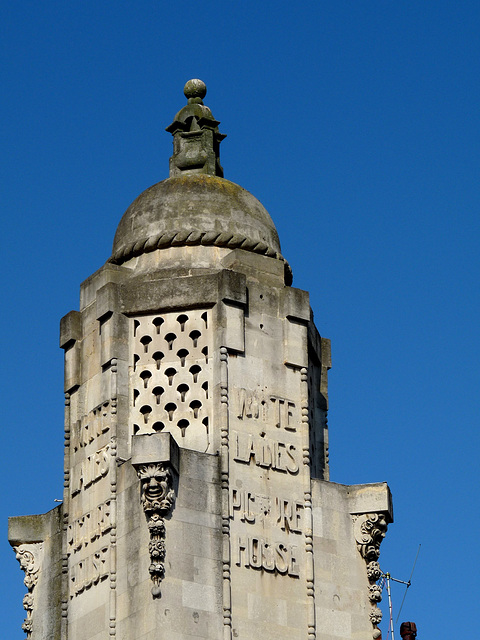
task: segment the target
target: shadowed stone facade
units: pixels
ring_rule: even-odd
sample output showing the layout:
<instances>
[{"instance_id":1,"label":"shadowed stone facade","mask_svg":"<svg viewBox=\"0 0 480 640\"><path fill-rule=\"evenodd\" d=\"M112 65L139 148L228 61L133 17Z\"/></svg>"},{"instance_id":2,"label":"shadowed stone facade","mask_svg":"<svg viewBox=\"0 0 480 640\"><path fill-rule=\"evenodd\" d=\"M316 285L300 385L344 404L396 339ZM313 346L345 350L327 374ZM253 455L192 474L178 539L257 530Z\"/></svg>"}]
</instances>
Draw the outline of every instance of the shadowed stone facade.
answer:
<instances>
[{"instance_id":1,"label":"shadowed stone facade","mask_svg":"<svg viewBox=\"0 0 480 640\"><path fill-rule=\"evenodd\" d=\"M207 89L200 80L192 80L184 87L188 102L167 129L175 140L169 178L142 193L127 210L119 223L110 260L81 285L80 310L70 312L61 320L60 345L65 351L65 485L63 504L45 515L10 518L9 537L25 575L25 635L33 640L144 640L201 638L216 639L360 640L380 637L379 549L392 515L390 492L385 484L344 486L328 481L327 374L330 364L330 344L315 328L307 292L291 287L291 269L281 254L275 225L263 206L249 192L224 179L219 157L219 124L203 101Z\"/></svg>"}]
</instances>

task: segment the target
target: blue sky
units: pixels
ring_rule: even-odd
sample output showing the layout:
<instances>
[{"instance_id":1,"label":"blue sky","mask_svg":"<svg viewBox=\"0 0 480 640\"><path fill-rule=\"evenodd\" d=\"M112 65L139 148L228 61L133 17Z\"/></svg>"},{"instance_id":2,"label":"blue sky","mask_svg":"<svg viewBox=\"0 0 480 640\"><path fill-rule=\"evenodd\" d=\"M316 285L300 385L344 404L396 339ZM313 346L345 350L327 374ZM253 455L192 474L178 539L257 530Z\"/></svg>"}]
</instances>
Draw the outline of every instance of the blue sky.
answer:
<instances>
[{"instance_id":1,"label":"blue sky","mask_svg":"<svg viewBox=\"0 0 480 640\"><path fill-rule=\"evenodd\" d=\"M333 368L330 375L330 451L332 480L346 484L387 480L393 492L395 519L382 546L381 566L397 578L408 580L419 542L423 545L401 618L417 622L420 637L441 638L454 627L456 636L474 637L478 631L478 452L479 265L480 9L478 2L307 1L295 6L290 2L157 2L47 2L6 2L0 10L0 44L3 262L1 331L2 453L1 539L3 624L5 637L21 637L23 584L20 570L6 539L6 516L48 511L62 495L63 357L58 345L58 321L78 305L79 284L109 258L115 227L131 201L148 186L167 177L172 138L164 130L184 103L183 84L191 77L203 78L208 88L206 102L228 136L221 146L225 177L244 186L260 199L276 222L285 255L293 267L295 286L309 290L318 329L332 340ZM398 611L404 588L393 586L393 605Z\"/></svg>"}]
</instances>

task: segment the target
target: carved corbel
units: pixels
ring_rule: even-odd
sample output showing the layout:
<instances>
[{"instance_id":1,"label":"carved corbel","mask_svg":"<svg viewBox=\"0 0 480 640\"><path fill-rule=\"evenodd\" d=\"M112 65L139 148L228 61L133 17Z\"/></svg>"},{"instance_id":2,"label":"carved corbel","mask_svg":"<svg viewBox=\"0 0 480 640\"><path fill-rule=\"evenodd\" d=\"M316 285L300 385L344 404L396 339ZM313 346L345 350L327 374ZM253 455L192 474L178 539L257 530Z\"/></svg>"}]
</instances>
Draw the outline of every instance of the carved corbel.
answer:
<instances>
[{"instance_id":1,"label":"carved corbel","mask_svg":"<svg viewBox=\"0 0 480 640\"><path fill-rule=\"evenodd\" d=\"M26 617L22 625L22 629L26 633L27 639L31 637L33 628L34 590L38 580L43 550L43 543L34 543L32 544L22 544L14 547L16 558L19 562L21 568L25 573L24 583L28 590L23 599L23 606L26 611Z\"/></svg>"},{"instance_id":2,"label":"carved corbel","mask_svg":"<svg viewBox=\"0 0 480 640\"><path fill-rule=\"evenodd\" d=\"M166 553L165 536L166 532L165 520L172 510L175 501L174 480L174 472L178 472L178 447L169 433L157 433L159 434L133 436L132 449L132 462L140 481L141 501L147 521L150 538L149 547L150 562L149 571L153 585L151 591L154 598L161 597L161 590L160 586L165 574L165 566L164 562Z\"/></svg>"},{"instance_id":3,"label":"carved corbel","mask_svg":"<svg viewBox=\"0 0 480 640\"><path fill-rule=\"evenodd\" d=\"M165 574L164 560L165 556L165 517L169 514L174 502L173 478L171 469L168 463L159 463L136 466L136 471L141 483L141 499L148 524L150 536L149 551L151 563L149 567L150 576L154 585L151 590L153 596L158 598L161 594L160 584Z\"/></svg>"},{"instance_id":4,"label":"carved corbel","mask_svg":"<svg viewBox=\"0 0 480 640\"><path fill-rule=\"evenodd\" d=\"M368 596L372 606L370 613L370 620L374 628L373 639L378 638L382 635L378 627L382 617L382 613L377 604L382 600L382 588L376 583L381 578L382 572L378 560L380 553L380 546L386 534L388 526L388 516L384 513L380 512L378 513L370 513L353 516L354 530L355 539L358 550L366 562L366 568L369 585Z\"/></svg>"}]
</instances>

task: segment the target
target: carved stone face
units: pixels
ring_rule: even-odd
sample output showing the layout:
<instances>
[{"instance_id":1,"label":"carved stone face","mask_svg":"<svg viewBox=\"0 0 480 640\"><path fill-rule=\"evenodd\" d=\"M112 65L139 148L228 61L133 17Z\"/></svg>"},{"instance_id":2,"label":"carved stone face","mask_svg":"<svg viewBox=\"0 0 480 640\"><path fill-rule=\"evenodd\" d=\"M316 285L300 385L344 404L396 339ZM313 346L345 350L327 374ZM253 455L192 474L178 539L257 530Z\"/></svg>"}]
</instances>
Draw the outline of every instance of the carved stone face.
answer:
<instances>
[{"instance_id":1,"label":"carved stone face","mask_svg":"<svg viewBox=\"0 0 480 640\"><path fill-rule=\"evenodd\" d=\"M166 495L168 490L168 471L160 467L162 466L150 464L143 467L140 471L140 481L141 479L143 493L146 499L150 501L155 501L163 499Z\"/></svg>"}]
</instances>

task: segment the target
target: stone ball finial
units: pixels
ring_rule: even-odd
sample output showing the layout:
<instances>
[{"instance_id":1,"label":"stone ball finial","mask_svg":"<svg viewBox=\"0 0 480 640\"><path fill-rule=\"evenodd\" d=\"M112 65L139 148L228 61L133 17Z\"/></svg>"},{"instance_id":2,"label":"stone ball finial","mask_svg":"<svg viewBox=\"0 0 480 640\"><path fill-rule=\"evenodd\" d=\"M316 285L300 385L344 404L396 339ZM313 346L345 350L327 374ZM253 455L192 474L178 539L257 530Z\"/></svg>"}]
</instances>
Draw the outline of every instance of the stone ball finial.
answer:
<instances>
[{"instance_id":1,"label":"stone ball finial","mask_svg":"<svg viewBox=\"0 0 480 640\"><path fill-rule=\"evenodd\" d=\"M187 99L199 98L201 100L205 97L207 90L205 83L199 79L191 79L184 85L184 94Z\"/></svg>"}]
</instances>

